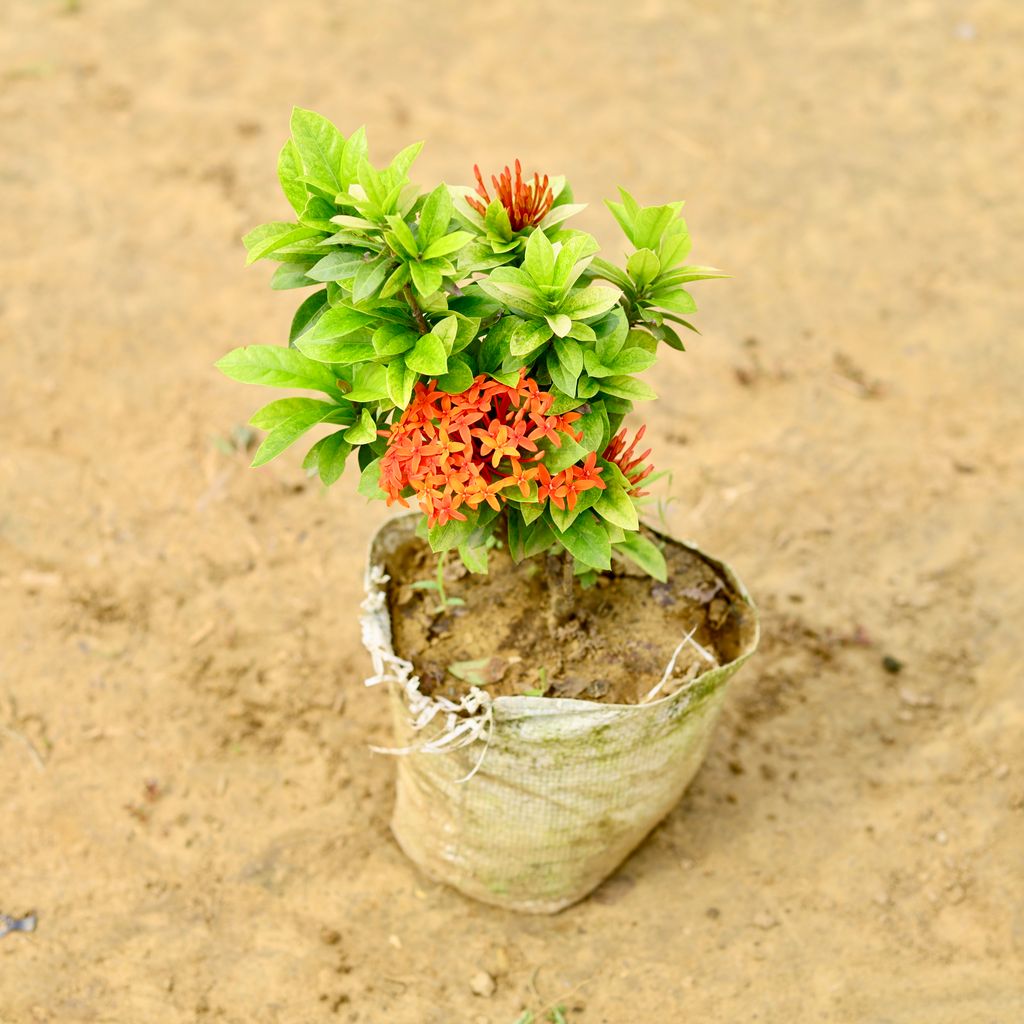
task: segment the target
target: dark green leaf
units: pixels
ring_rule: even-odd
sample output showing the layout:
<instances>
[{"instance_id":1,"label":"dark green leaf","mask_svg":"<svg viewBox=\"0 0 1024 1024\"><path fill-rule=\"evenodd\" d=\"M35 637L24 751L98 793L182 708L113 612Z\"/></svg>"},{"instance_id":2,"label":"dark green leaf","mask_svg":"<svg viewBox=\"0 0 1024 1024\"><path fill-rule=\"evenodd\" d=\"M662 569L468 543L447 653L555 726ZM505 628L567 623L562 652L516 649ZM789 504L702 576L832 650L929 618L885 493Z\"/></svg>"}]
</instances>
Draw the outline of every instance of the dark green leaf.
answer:
<instances>
[{"instance_id":1,"label":"dark green leaf","mask_svg":"<svg viewBox=\"0 0 1024 1024\"><path fill-rule=\"evenodd\" d=\"M627 533L623 540L615 544L615 553L624 555L653 577L662 582L667 582L667 566L663 555L656 545L639 533Z\"/></svg>"}]
</instances>

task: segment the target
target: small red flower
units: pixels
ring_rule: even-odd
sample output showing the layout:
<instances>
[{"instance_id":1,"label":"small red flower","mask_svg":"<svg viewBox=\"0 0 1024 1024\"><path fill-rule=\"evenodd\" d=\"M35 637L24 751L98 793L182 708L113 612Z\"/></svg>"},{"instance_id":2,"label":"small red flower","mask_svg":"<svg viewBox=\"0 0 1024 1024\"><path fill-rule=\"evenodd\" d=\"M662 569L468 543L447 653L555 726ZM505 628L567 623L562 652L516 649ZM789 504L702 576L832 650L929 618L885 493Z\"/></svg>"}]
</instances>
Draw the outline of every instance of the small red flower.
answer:
<instances>
[{"instance_id":1,"label":"small red flower","mask_svg":"<svg viewBox=\"0 0 1024 1024\"><path fill-rule=\"evenodd\" d=\"M503 490L515 486L525 498L538 471L536 464L524 469L524 454L537 452L538 422L544 427L543 435L558 439L558 431L577 436L569 426L580 414L547 415L553 398L522 372L516 385L507 385L481 375L462 393L451 395L437 391L435 382L417 384L408 408L386 433L389 445L381 461L380 485L389 502L408 507L406 498L411 491L432 526L467 517L459 510L462 505L474 511L483 503L498 511L505 500ZM577 474L583 482L595 476L592 459L590 466L576 467L579 473L560 476L560 484L573 484ZM595 485L583 483L558 492L563 500L569 500L579 489ZM543 458L537 453L530 461Z\"/></svg>"},{"instance_id":2,"label":"small red flower","mask_svg":"<svg viewBox=\"0 0 1024 1024\"><path fill-rule=\"evenodd\" d=\"M524 182L520 162L517 158L515 162L515 178L507 165L500 177L491 176L492 184L498 198L508 214L512 230L518 232L526 227L537 226L551 208L554 199L547 174L542 180L536 172L532 183ZM474 172L477 182L477 192L481 200L466 197L468 203L483 216L492 200L478 166L474 164Z\"/></svg>"},{"instance_id":3,"label":"small red flower","mask_svg":"<svg viewBox=\"0 0 1024 1024\"><path fill-rule=\"evenodd\" d=\"M603 455L604 460L616 464L630 484L629 493L635 497L645 496L648 492L640 489L640 484L653 472L654 466L649 464L645 466L643 464L651 452L650 447L638 456L634 455L636 447L644 435L647 426L643 424L627 449L625 442L627 432L625 427L611 440Z\"/></svg>"}]
</instances>

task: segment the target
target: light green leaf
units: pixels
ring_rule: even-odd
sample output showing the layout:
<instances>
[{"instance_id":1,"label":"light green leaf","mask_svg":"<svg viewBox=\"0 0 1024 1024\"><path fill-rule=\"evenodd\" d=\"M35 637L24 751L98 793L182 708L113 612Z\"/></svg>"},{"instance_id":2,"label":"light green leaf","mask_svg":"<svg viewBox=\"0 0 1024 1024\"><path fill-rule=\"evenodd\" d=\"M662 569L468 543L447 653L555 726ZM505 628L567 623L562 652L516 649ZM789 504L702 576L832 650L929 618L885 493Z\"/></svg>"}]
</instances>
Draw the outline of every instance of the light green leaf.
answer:
<instances>
[{"instance_id":1,"label":"light green leaf","mask_svg":"<svg viewBox=\"0 0 1024 1024\"><path fill-rule=\"evenodd\" d=\"M436 333L427 333L420 336L412 350L405 355L406 366L429 377L437 377L447 372L447 352L441 339Z\"/></svg>"},{"instance_id":2,"label":"light green leaf","mask_svg":"<svg viewBox=\"0 0 1024 1024\"><path fill-rule=\"evenodd\" d=\"M648 384L630 376L613 376L602 379L599 383L600 390L605 393L634 402L654 399L658 396Z\"/></svg>"},{"instance_id":3,"label":"light green leaf","mask_svg":"<svg viewBox=\"0 0 1024 1024\"><path fill-rule=\"evenodd\" d=\"M376 323L376 316L344 305L339 305L326 310L309 331L306 337L306 341L317 342L344 338L363 328Z\"/></svg>"},{"instance_id":4,"label":"light green leaf","mask_svg":"<svg viewBox=\"0 0 1024 1024\"><path fill-rule=\"evenodd\" d=\"M635 506L626 491L616 483L609 483L603 491L594 506L595 511L603 518L625 530L634 531L639 530L639 522Z\"/></svg>"},{"instance_id":5,"label":"light green leaf","mask_svg":"<svg viewBox=\"0 0 1024 1024\"><path fill-rule=\"evenodd\" d=\"M303 463L303 469L316 469L325 485L329 486L336 482L342 474L347 457L353 448L344 438L345 431L338 431L324 437L315 443L308 453Z\"/></svg>"},{"instance_id":6,"label":"light green leaf","mask_svg":"<svg viewBox=\"0 0 1024 1024\"><path fill-rule=\"evenodd\" d=\"M598 570L609 570L611 563L611 545L606 532L598 523L590 512L579 516L565 532L555 530L555 536L574 558L585 565Z\"/></svg>"},{"instance_id":7,"label":"light green leaf","mask_svg":"<svg viewBox=\"0 0 1024 1024\"><path fill-rule=\"evenodd\" d=\"M622 350L608 366L614 375L636 374L646 370L656 362L656 355L641 348L627 348Z\"/></svg>"},{"instance_id":8,"label":"light green leaf","mask_svg":"<svg viewBox=\"0 0 1024 1024\"><path fill-rule=\"evenodd\" d=\"M627 261L627 271L631 278L635 281L638 288L644 290L657 276L661 269L659 257L651 250L646 248L641 248L632 254Z\"/></svg>"},{"instance_id":9,"label":"light green leaf","mask_svg":"<svg viewBox=\"0 0 1024 1024\"><path fill-rule=\"evenodd\" d=\"M421 209L419 219L419 243L421 248L425 249L445 235L452 218L453 205L447 186L441 183L427 197Z\"/></svg>"},{"instance_id":10,"label":"light green leaf","mask_svg":"<svg viewBox=\"0 0 1024 1024\"><path fill-rule=\"evenodd\" d=\"M651 305L681 314L693 313L697 308L694 298L685 290L680 288L655 289L646 296L647 300Z\"/></svg>"},{"instance_id":11,"label":"light green leaf","mask_svg":"<svg viewBox=\"0 0 1024 1024\"><path fill-rule=\"evenodd\" d=\"M463 357L456 356L449 359L447 372L437 378L437 386L440 391L450 394L458 394L466 390L471 386L474 379L474 374L472 369Z\"/></svg>"},{"instance_id":12,"label":"light green leaf","mask_svg":"<svg viewBox=\"0 0 1024 1024\"><path fill-rule=\"evenodd\" d=\"M573 321L566 315L562 313L546 316L545 318L555 335L559 338L563 338L567 336L572 329Z\"/></svg>"},{"instance_id":13,"label":"light green leaf","mask_svg":"<svg viewBox=\"0 0 1024 1024\"><path fill-rule=\"evenodd\" d=\"M434 240L424 251L423 255L425 259L430 259L448 256L460 250L470 242L474 237L471 233L464 231L457 231Z\"/></svg>"},{"instance_id":14,"label":"light green leaf","mask_svg":"<svg viewBox=\"0 0 1024 1024\"><path fill-rule=\"evenodd\" d=\"M389 357L403 353L414 347L418 336L416 332L402 325L393 323L382 324L374 333L372 339L374 349L380 357Z\"/></svg>"},{"instance_id":15,"label":"light green leaf","mask_svg":"<svg viewBox=\"0 0 1024 1024\"><path fill-rule=\"evenodd\" d=\"M404 409L408 406L418 375L415 371L406 366L404 358L395 358L387 366L386 384L389 398L399 409Z\"/></svg>"},{"instance_id":16,"label":"light green leaf","mask_svg":"<svg viewBox=\"0 0 1024 1024\"><path fill-rule=\"evenodd\" d=\"M304 172L302 161L294 144L290 138L285 143L279 154L277 167L279 182L286 197L297 214L301 214L306 205L307 197L307 190L305 184L300 180Z\"/></svg>"},{"instance_id":17,"label":"light green leaf","mask_svg":"<svg viewBox=\"0 0 1024 1024\"><path fill-rule=\"evenodd\" d=\"M625 539L615 544L615 554L624 555L653 577L662 582L667 582L667 567L664 556L657 546L640 533L627 533Z\"/></svg>"},{"instance_id":18,"label":"light green leaf","mask_svg":"<svg viewBox=\"0 0 1024 1024\"><path fill-rule=\"evenodd\" d=\"M339 174L341 168L345 139L331 122L315 112L294 107L291 118L291 132L293 141L304 168L306 177L315 185L332 196L344 190L346 186Z\"/></svg>"},{"instance_id":19,"label":"light green leaf","mask_svg":"<svg viewBox=\"0 0 1024 1024\"><path fill-rule=\"evenodd\" d=\"M362 302L376 292L383 283L388 274L391 264L388 257L382 256L368 262L364 263L357 272L352 283L352 302L357 303Z\"/></svg>"},{"instance_id":20,"label":"light green leaf","mask_svg":"<svg viewBox=\"0 0 1024 1024\"><path fill-rule=\"evenodd\" d=\"M328 299L327 289L323 289L308 296L299 307L294 315L290 326L289 337L289 344L294 345L297 339L319 318L326 306Z\"/></svg>"},{"instance_id":21,"label":"light green leaf","mask_svg":"<svg viewBox=\"0 0 1024 1024\"><path fill-rule=\"evenodd\" d=\"M471 547L467 544L459 545L459 556L466 569L473 573L484 574L488 573L488 550L486 546Z\"/></svg>"},{"instance_id":22,"label":"light green leaf","mask_svg":"<svg viewBox=\"0 0 1024 1024\"><path fill-rule=\"evenodd\" d=\"M276 268L271 280L271 288L275 290L284 290L312 286L318 282L308 277L308 272L312 266L311 262L305 261L301 263L282 263Z\"/></svg>"},{"instance_id":23,"label":"light green leaf","mask_svg":"<svg viewBox=\"0 0 1024 1024\"><path fill-rule=\"evenodd\" d=\"M369 410L363 408L360 412L360 418L354 425L344 432L344 440L353 446L371 443L377 439L377 429L376 424Z\"/></svg>"},{"instance_id":24,"label":"light green leaf","mask_svg":"<svg viewBox=\"0 0 1024 1024\"><path fill-rule=\"evenodd\" d=\"M233 349L215 364L227 377L242 382L281 387L308 389L334 393L338 392L337 379L334 373L321 363L310 359L295 349L268 345L255 345Z\"/></svg>"},{"instance_id":25,"label":"light green leaf","mask_svg":"<svg viewBox=\"0 0 1024 1024\"><path fill-rule=\"evenodd\" d=\"M510 339L510 353L515 356L527 355L545 343L552 335L551 327L545 322L537 320L521 320L515 326Z\"/></svg>"},{"instance_id":26,"label":"light green leaf","mask_svg":"<svg viewBox=\"0 0 1024 1024\"><path fill-rule=\"evenodd\" d=\"M272 222L256 227L242 238L247 251L247 266L270 255L278 250L297 241L322 234L318 230L289 222Z\"/></svg>"},{"instance_id":27,"label":"light green leaf","mask_svg":"<svg viewBox=\"0 0 1024 1024\"><path fill-rule=\"evenodd\" d=\"M374 358L376 354L372 342L364 335L358 339L354 338L335 339L324 341L311 340L308 335L302 335L295 343L295 347L306 356L319 362L346 365L358 364Z\"/></svg>"},{"instance_id":28,"label":"light green leaf","mask_svg":"<svg viewBox=\"0 0 1024 1024\"><path fill-rule=\"evenodd\" d=\"M345 416L351 417L351 411L330 403L307 399L299 399L294 401L307 403L300 407L296 407L291 415L276 421L255 454L252 463L254 467L263 465L279 455L315 424L326 421L336 422ZM266 418L259 414L267 411L262 409L253 419L258 426L267 422Z\"/></svg>"},{"instance_id":29,"label":"light green leaf","mask_svg":"<svg viewBox=\"0 0 1024 1024\"><path fill-rule=\"evenodd\" d=\"M419 295L426 298L432 295L440 289L443 281L442 275L435 267L420 263L414 262L408 264L414 286Z\"/></svg>"},{"instance_id":30,"label":"light green leaf","mask_svg":"<svg viewBox=\"0 0 1024 1024\"><path fill-rule=\"evenodd\" d=\"M555 264L555 256L553 246L543 231L536 230L531 233L526 246L523 267L537 285L551 285Z\"/></svg>"},{"instance_id":31,"label":"light green leaf","mask_svg":"<svg viewBox=\"0 0 1024 1024\"><path fill-rule=\"evenodd\" d=\"M316 281L324 282L348 280L355 276L365 262L360 252L349 249L334 251L323 257L307 272L307 276Z\"/></svg>"},{"instance_id":32,"label":"light green leaf","mask_svg":"<svg viewBox=\"0 0 1024 1024\"><path fill-rule=\"evenodd\" d=\"M576 320L586 319L597 316L606 312L614 306L618 300L620 293L617 288L597 285L590 285L584 288L571 292L560 305L560 312L564 313Z\"/></svg>"},{"instance_id":33,"label":"light green leaf","mask_svg":"<svg viewBox=\"0 0 1024 1024\"><path fill-rule=\"evenodd\" d=\"M381 459L377 457L363 468L357 488L357 493L371 500L387 498L386 493L380 488L379 483L381 468Z\"/></svg>"},{"instance_id":34,"label":"light green leaf","mask_svg":"<svg viewBox=\"0 0 1024 1024\"><path fill-rule=\"evenodd\" d=\"M349 401L362 403L382 400L388 398L387 377L386 367L378 363L364 363L356 367L354 374L353 389L345 395Z\"/></svg>"}]
</instances>

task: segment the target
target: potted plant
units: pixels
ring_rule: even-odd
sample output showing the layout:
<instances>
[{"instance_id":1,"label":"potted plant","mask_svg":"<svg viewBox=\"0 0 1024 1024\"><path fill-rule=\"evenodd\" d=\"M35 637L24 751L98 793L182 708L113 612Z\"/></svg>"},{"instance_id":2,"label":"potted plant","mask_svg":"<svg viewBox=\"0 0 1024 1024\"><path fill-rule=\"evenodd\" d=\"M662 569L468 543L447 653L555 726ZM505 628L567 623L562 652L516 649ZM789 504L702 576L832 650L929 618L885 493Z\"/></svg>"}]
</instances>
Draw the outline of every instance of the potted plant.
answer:
<instances>
[{"instance_id":1,"label":"potted plant","mask_svg":"<svg viewBox=\"0 0 1024 1024\"><path fill-rule=\"evenodd\" d=\"M393 830L404 851L429 874L489 903L530 911L555 911L582 897L608 875L677 801L703 759L727 680L757 647L757 614L740 581L721 563L639 522L644 489L653 479L648 453L623 424L634 405L656 395L638 375L655 364L662 345L681 352L694 302L686 286L721 273L686 262L691 242L677 202L642 208L627 191L607 205L632 247L623 269L601 258L594 237L567 224L581 210L564 179L523 175L519 162L486 182L477 167L475 186L419 189L408 176L420 145L402 150L383 170L371 165L362 128L346 138L323 116L296 108L277 169L295 219L264 224L244 237L250 260L277 260L272 287L313 289L295 313L287 346L256 345L233 350L217 366L234 380L319 392L319 397L281 397L260 409L250 422L266 432L252 465L264 464L317 427L303 466L330 486L354 460L361 494L417 511L385 522L370 547L362 636L375 665L369 683L389 683L399 768Z\"/></svg>"}]
</instances>

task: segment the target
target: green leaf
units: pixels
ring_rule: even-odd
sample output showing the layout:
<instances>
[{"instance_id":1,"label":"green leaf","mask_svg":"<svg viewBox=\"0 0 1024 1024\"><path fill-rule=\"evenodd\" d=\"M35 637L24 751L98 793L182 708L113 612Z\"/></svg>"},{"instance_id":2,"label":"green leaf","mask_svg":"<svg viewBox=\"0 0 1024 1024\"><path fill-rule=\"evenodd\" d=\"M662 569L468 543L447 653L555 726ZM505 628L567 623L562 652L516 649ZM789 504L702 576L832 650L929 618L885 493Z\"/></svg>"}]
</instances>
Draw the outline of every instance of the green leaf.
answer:
<instances>
[{"instance_id":1,"label":"green leaf","mask_svg":"<svg viewBox=\"0 0 1024 1024\"><path fill-rule=\"evenodd\" d=\"M330 486L338 480L343 472L346 460L353 447L344 438L345 431L337 431L326 436L315 443L307 455L303 463L304 469L316 469L325 485Z\"/></svg>"},{"instance_id":2,"label":"green leaf","mask_svg":"<svg viewBox=\"0 0 1024 1024\"><path fill-rule=\"evenodd\" d=\"M314 341L303 335L295 343L296 348L311 359L324 363L348 366L365 362L374 358L376 354L371 341L364 334L361 338L350 338L325 341Z\"/></svg>"},{"instance_id":3,"label":"green leaf","mask_svg":"<svg viewBox=\"0 0 1024 1024\"><path fill-rule=\"evenodd\" d=\"M264 440L256 452L252 462L253 467L263 465L279 455L315 424L334 418L335 422L344 415L351 416L351 412L335 404L309 399L290 400L284 400L305 403L300 406L294 406L290 415L277 419ZM262 428L268 423L266 415L271 407L266 407L252 418L251 423Z\"/></svg>"},{"instance_id":4,"label":"green leaf","mask_svg":"<svg viewBox=\"0 0 1024 1024\"><path fill-rule=\"evenodd\" d=\"M338 393L337 379L334 373L321 363L310 359L295 349L268 345L254 345L234 349L214 364L227 376L241 382L281 387L309 389L333 393Z\"/></svg>"},{"instance_id":5,"label":"green leaf","mask_svg":"<svg viewBox=\"0 0 1024 1024\"><path fill-rule=\"evenodd\" d=\"M617 303L620 293L617 288L597 285L590 285L584 288L571 292L561 304L559 311L566 314L575 320L587 319L605 313Z\"/></svg>"},{"instance_id":6,"label":"green leaf","mask_svg":"<svg viewBox=\"0 0 1024 1024\"><path fill-rule=\"evenodd\" d=\"M291 116L291 132L293 141L304 168L306 177L314 185L332 196L346 189L347 183L342 181L340 174L345 143L345 139L331 122L315 112L295 107Z\"/></svg>"},{"instance_id":7,"label":"green leaf","mask_svg":"<svg viewBox=\"0 0 1024 1024\"><path fill-rule=\"evenodd\" d=\"M344 305L338 305L327 310L318 320L308 333L306 340L312 342L319 342L344 338L368 326L376 323L376 316Z\"/></svg>"},{"instance_id":8,"label":"green leaf","mask_svg":"<svg viewBox=\"0 0 1024 1024\"><path fill-rule=\"evenodd\" d=\"M373 333L372 340L375 352L380 356L387 358L403 353L413 348L419 335L414 331L402 325L393 323L384 323Z\"/></svg>"},{"instance_id":9,"label":"green leaf","mask_svg":"<svg viewBox=\"0 0 1024 1024\"><path fill-rule=\"evenodd\" d=\"M448 362L446 349L440 337L434 333L421 334L414 347L405 357L406 365L417 372L430 377L438 377L447 371Z\"/></svg>"},{"instance_id":10,"label":"green leaf","mask_svg":"<svg viewBox=\"0 0 1024 1024\"><path fill-rule=\"evenodd\" d=\"M480 512L463 507L460 511L466 515L466 520L451 520L443 525L436 525L428 530L428 541L432 550L437 553L455 548L467 542L476 528Z\"/></svg>"},{"instance_id":11,"label":"green leaf","mask_svg":"<svg viewBox=\"0 0 1024 1024\"><path fill-rule=\"evenodd\" d=\"M464 566L472 573L484 574L488 573L488 550L486 546L471 547L467 544L459 545L459 556Z\"/></svg>"},{"instance_id":12,"label":"green leaf","mask_svg":"<svg viewBox=\"0 0 1024 1024\"><path fill-rule=\"evenodd\" d=\"M385 256L380 256L374 260L364 263L357 272L352 283L352 302L357 303L362 302L376 292L383 283L388 274L391 264L389 258Z\"/></svg>"},{"instance_id":13,"label":"green leaf","mask_svg":"<svg viewBox=\"0 0 1024 1024\"><path fill-rule=\"evenodd\" d=\"M472 369L466 361L464 357L456 356L449 359L447 372L437 378L437 386L440 391L450 394L458 394L466 390L471 386L475 376Z\"/></svg>"},{"instance_id":14,"label":"green leaf","mask_svg":"<svg viewBox=\"0 0 1024 1024\"><path fill-rule=\"evenodd\" d=\"M379 483L381 468L381 459L377 457L363 468L357 488L357 493L371 500L387 498L386 493L380 488Z\"/></svg>"},{"instance_id":15,"label":"green leaf","mask_svg":"<svg viewBox=\"0 0 1024 1024\"><path fill-rule=\"evenodd\" d=\"M242 239L247 251L247 265L271 255L277 250L297 241L321 234L318 230L289 222L271 222L259 226L246 234Z\"/></svg>"},{"instance_id":16,"label":"green leaf","mask_svg":"<svg viewBox=\"0 0 1024 1024\"><path fill-rule=\"evenodd\" d=\"M660 206L647 207L640 210L634 220L633 236L632 241L637 249L657 249L662 237L669 225L681 209L683 204L678 202Z\"/></svg>"},{"instance_id":17,"label":"green leaf","mask_svg":"<svg viewBox=\"0 0 1024 1024\"><path fill-rule=\"evenodd\" d=\"M656 355L641 348L626 348L621 351L612 362L606 364L614 375L636 374L646 370L656 362Z\"/></svg>"},{"instance_id":18,"label":"green leaf","mask_svg":"<svg viewBox=\"0 0 1024 1024\"><path fill-rule=\"evenodd\" d=\"M569 317L562 313L545 316L546 321L554 333L559 338L563 338L567 336L572 328L573 322Z\"/></svg>"},{"instance_id":19,"label":"green leaf","mask_svg":"<svg viewBox=\"0 0 1024 1024\"><path fill-rule=\"evenodd\" d=\"M588 453L583 446L567 435L560 434L561 445L556 447L548 441L541 442L540 447L545 452L543 462L549 473L553 475L578 462L585 458Z\"/></svg>"},{"instance_id":20,"label":"green leaf","mask_svg":"<svg viewBox=\"0 0 1024 1024\"><path fill-rule=\"evenodd\" d=\"M457 231L440 238L431 243L423 252L424 259L430 259L448 256L460 250L473 239L473 235L465 231Z\"/></svg>"},{"instance_id":21,"label":"green leaf","mask_svg":"<svg viewBox=\"0 0 1024 1024\"><path fill-rule=\"evenodd\" d=\"M450 194L445 184L439 184L427 197L420 212L419 221L419 247L424 250L445 235L452 218L453 206ZM443 252L430 255L444 255ZM470 237L467 232L467 242Z\"/></svg>"},{"instance_id":22,"label":"green leaf","mask_svg":"<svg viewBox=\"0 0 1024 1024\"><path fill-rule=\"evenodd\" d=\"M596 334L595 353L600 363L606 365L616 357L626 343L630 331L624 310L619 309L614 311L596 325Z\"/></svg>"},{"instance_id":23,"label":"green leaf","mask_svg":"<svg viewBox=\"0 0 1024 1024\"><path fill-rule=\"evenodd\" d=\"M358 403L377 401L388 398L387 377L386 367L378 363L364 363L356 367L354 374L353 389L345 395L348 401Z\"/></svg>"},{"instance_id":24,"label":"green leaf","mask_svg":"<svg viewBox=\"0 0 1024 1024\"><path fill-rule=\"evenodd\" d=\"M667 582L667 567L664 556L657 546L640 533L627 533L625 539L615 544L615 554L624 555L653 577L662 582Z\"/></svg>"},{"instance_id":25,"label":"green leaf","mask_svg":"<svg viewBox=\"0 0 1024 1024\"><path fill-rule=\"evenodd\" d=\"M353 446L358 445L369 444L377 439L377 426L369 410L365 408L360 411L360 418L354 425L344 432L344 440Z\"/></svg>"},{"instance_id":26,"label":"green leaf","mask_svg":"<svg viewBox=\"0 0 1024 1024\"><path fill-rule=\"evenodd\" d=\"M283 191L290 204L297 214L301 214L305 207L308 195L306 186L301 180L304 170L298 151L291 139L285 142L279 154L277 168L279 181Z\"/></svg>"},{"instance_id":27,"label":"green leaf","mask_svg":"<svg viewBox=\"0 0 1024 1024\"><path fill-rule=\"evenodd\" d=\"M555 256L553 246L543 231L535 230L530 236L526 246L523 267L537 285L548 285L552 283L555 265Z\"/></svg>"},{"instance_id":28,"label":"green leaf","mask_svg":"<svg viewBox=\"0 0 1024 1024\"><path fill-rule=\"evenodd\" d=\"M408 406L418 375L416 371L407 367L404 358L395 358L387 366L386 384L389 398L399 409L404 409Z\"/></svg>"},{"instance_id":29,"label":"green leaf","mask_svg":"<svg viewBox=\"0 0 1024 1024\"><path fill-rule=\"evenodd\" d=\"M408 264L414 286L419 295L426 298L432 295L440 289L443 281L442 275L435 267L421 263L414 262Z\"/></svg>"},{"instance_id":30,"label":"green leaf","mask_svg":"<svg viewBox=\"0 0 1024 1024\"><path fill-rule=\"evenodd\" d=\"M365 262L360 252L352 249L333 251L318 261L308 272L308 276L314 280L322 282L348 280L355 276Z\"/></svg>"},{"instance_id":31,"label":"green leaf","mask_svg":"<svg viewBox=\"0 0 1024 1024\"><path fill-rule=\"evenodd\" d=\"M627 261L627 272L641 290L645 289L659 274L661 267L659 258L653 251L647 248L641 248L632 254Z\"/></svg>"},{"instance_id":32,"label":"green leaf","mask_svg":"<svg viewBox=\"0 0 1024 1024\"><path fill-rule=\"evenodd\" d=\"M432 326L431 333L440 339L444 347L446 355L450 355L454 348L455 343L459 330L459 318L451 314Z\"/></svg>"},{"instance_id":33,"label":"green leaf","mask_svg":"<svg viewBox=\"0 0 1024 1024\"><path fill-rule=\"evenodd\" d=\"M607 534L590 513L588 512L579 516L565 532L555 530L555 537L577 560L585 565L598 570L609 570L611 563L611 545Z\"/></svg>"},{"instance_id":34,"label":"green leaf","mask_svg":"<svg viewBox=\"0 0 1024 1024\"><path fill-rule=\"evenodd\" d=\"M545 321L533 320L519 320L515 326L509 340L509 350L512 355L517 356L527 355L548 341L552 334L551 328Z\"/></svg>"},{"instance_id":35,"label":"green leaf","mask_svg":"<svg viewBox=\"0 0 1024 1024\"><path fill-rule=\"evenodd\" d=\"M326 306L328 294L325 288L308 296L299 307L294 315L290 326L289 337L289 344L293 345L298 337L318 319Z\"/></svg>"},{"instance_id":36,"label":"green leaf","mask_svg":"<svg viewBox=\"0 0 1024 1024\"><path fill-rule=\"evenodd\" d=\"M689 253L691 246L690 238L686 224L681 218L673 222L664 233L658 251L662 267L667 269L674 266L686 258Z\"/></svg>"},{"instance_id":37,"label":"green leaf","mask_svg":"<svg viewBox=\"0 0 1024 1024\"><path fill-rule=\"evenodd\" d=\"M395 271L390 276L381 288L379 294L379 298L384 299L389 298L401 291L404 287L411 279L408 263L401 263Z\"/></svg>"},{"instance_id":38,"label":"green leaf","mask_svg":"<svg viewBox=\"0 0 1024 1024\"><path fill-rule=\"evenodd\" d=\"M648 384L630 376L612 376L601 380L599 386L601 391L614 396L632 401L652 400L657 397L656 393Z\"/></svg>"},{"instance_id":39,"label":"green leaf","mask_svg":"<svg viewBox=\"0 0 1024 1024\"><path fill-rule=\"evenodd\" d=\"M318 282L308 277L308 272L313 265L309 260L301 263L282 263L276 268L271 280L271 288L275 290L284 290L312 286Z\"/></svg>"},{"instance_id":40,"label":"green leaf","mask_svg":"<svg viewBox=\"0 0 1024 1024\"><path fill-rule=\"evenodd\" d=\"M552 284L563 290L571 287L591 262L591 258L600 248L594 237L584 232L577 232L561 242L552 276Z\"/></svg>"},{"instance_id":41,"label":"green leaf","mask_svg":"<svg viewBox=\"0 0 1024 1024\"><path fill-rule=\"evenodd\" d=\"M669 310L676 313L685 314L694 312L697 308L695 300L687 291L681 288L665 288L652 291L646 297L647 302L654 306Z\"/></svg>"},{"instance_id":42,"label":"green leaf","mask_svg":"<svg viewBox=\"0 0 1024 1024\"><path fill-rule=\"evenodd\" d=\"M391 227L400 250L409 258L414 259L420 254L420 247L405 220L400 215L388 216L388 222Z\"/></svg>"},{"instance_id":43,"label":"green leaf","mask_svg":"<svg viewBox=\"0 0 1024 1024\"><path fill-rule=\"evenodd\" d=\"M632 290L632 281L623 271L599 257L595 257L590 264L592 274L610 281L625 291Z\"/></svg>"},{"instance_id":44,"label":"green leaf","mask_svg":"<svg viewBox=\"0 0 1024 1024\"><path fill-rule=\"evenodd\" d=\"M639 530L639 522L635 506L625 489L616 483L609 483L601 493L594 506L594 510L603 518L625 530L634 531Z\"/></svg>"}]
</instances>

